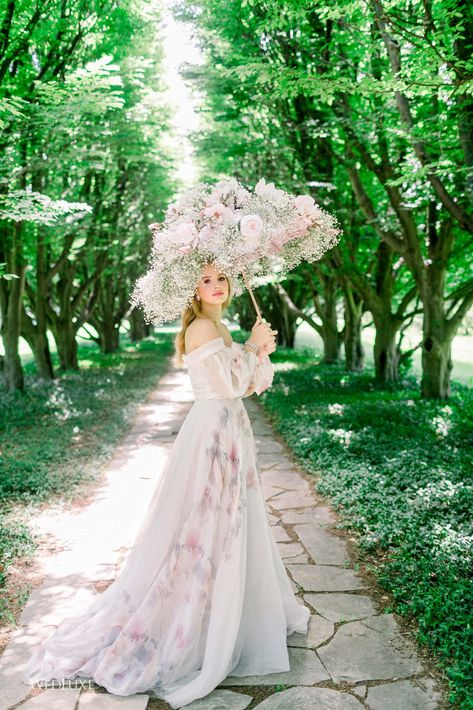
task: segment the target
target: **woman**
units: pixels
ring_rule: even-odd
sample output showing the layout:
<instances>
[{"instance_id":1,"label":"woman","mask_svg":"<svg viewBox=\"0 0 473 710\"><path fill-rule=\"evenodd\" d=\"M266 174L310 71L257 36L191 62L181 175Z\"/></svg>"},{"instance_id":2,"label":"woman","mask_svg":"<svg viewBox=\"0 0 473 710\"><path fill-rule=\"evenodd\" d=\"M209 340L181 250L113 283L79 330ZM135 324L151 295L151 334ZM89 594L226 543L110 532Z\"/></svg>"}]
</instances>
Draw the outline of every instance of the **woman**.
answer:
<instances>
[{"instance_id":1,"label":"woman","mask_svg":"<svg viewBox=\"0 0 473 710\"><path fill-rule=\"evenodd\" d=\"M228 278L209 263L205 268L191 306L183 314L181 331L176 338L176 360L184 359L196 398L180 429L123 571L81 616L65 619L29 659L24 675L25 682L90 678L113 694L126 696L143 691L167 701L175 709L209 694L225 677L272 673L290 670L286 639L294 630L306 634L310 612L295 596L270 529L256 463L256 448L251 426L242 398L270 387L274 372L267 353L275 351L274 334L268 323L256 322L245 345L234 343L226 326L221 321L222 310L231 300L231 287Z\"/></svg>"}]
</instances>

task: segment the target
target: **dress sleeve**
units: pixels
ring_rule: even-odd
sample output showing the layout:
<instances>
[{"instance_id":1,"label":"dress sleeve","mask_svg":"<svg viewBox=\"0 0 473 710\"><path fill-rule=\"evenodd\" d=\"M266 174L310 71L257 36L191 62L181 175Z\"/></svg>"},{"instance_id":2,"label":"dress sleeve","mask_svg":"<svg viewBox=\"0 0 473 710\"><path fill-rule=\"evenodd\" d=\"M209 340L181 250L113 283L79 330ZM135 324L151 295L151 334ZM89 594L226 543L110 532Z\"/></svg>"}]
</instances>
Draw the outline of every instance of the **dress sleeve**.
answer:
<instances>
[{"instance_id":1,"label":"dress sleeve","mask_svg":"<svg viewBox=\"0 0 473 710\"><path fill-rule=\"evenodd\" d=\"M259 395L272 384L274 369L268 355L264 355L260 362L255 352L245 350L241 344L234 342L231 347L224 345L204 357L203 362L207 375L212 386L222 398L248 397L255 392Z\"/></svg>"}]
</instances>

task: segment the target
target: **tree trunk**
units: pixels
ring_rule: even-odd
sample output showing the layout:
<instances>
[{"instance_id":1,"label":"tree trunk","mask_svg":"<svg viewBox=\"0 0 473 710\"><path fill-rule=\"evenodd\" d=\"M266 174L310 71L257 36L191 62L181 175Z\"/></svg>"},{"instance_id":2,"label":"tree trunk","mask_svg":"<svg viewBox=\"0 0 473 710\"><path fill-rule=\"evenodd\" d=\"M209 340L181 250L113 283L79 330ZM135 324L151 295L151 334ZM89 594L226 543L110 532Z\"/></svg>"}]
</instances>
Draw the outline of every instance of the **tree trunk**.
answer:
<instances>
[{"instance_id":1,"label":"tree trunk","mask_svg":"<svg viewBox=\"0 0 473 710\"><path fill-rule=\"evenodd\" d=\"M10 253L1 253L0 255L6 262L9 273L15 273L18 278L6 279L0 277L0 307L2 324L1 331L5 353L3 360L3 376L7 391L24 390L24 378L23 369L19 352L19 339L21 332L21 309L26 273L26 264L20 264L21 257L19 244L20 240L21 223L16 222L14 228L14 233L12 241L12 248Z\"/></svg>"},{"instance_id":2,"label":"tree trunk","mask_svg":"<svg viewBox=\"0 0 473 710\"><path fill-rule=\"evenodd\" d=\"M278 330L277 339L278 344L284 347L292 348L294 347L295 333L295 321L287 309L281 309L281 311L274 310L271 315L271 321L272 329Z\"/></svg>"},{"instance_id":3,"label":"tree trunk","mask_svg":"<svg viewBox=\"0 0 473 710\"><path fill-rule=\"evenodd\" d=\"M338 329L331 327L324 327L322 336L323 344L323 362L326 364L331 364L339 362L340 358L340 348L341 344L340 339L340 334L338 333Z\"/></svg>"},{"instance_id":4,"label":"tree trunk","mask_svg":"<svg viewBox=\"0 0 473 710\"><path fill-rule=\"evenodd\" d=\"M21 334L28 343L33 353L39 377L45 379L54 379L54 373L51 354L47 337L46 328L45 324L39 325L38 321L34 324L23 307L21 322Z\"/></svg>"},{"instance_id":5,"label":"tree trunk","mask_svg":"<svg viewBox=\"0 0 473 710\"><path fill-rule=\"evenodd\" d=\"M75 329L73 324L69 319L62 323L56 323L53 330L54 337L57 347L58 354L60 362L60 371L71 370L79 370L78 355L78 349Z\"/></svg>"},{"instance_id":6,"label":"tree trunk","mask_svg":"<svg viewBox=\"0 0 473 710\"><path fill-rule=\"evenodd\" d=\"M423 397L437 399L447 399L450 395L450 378L453 365L451 358L451 347L452 339L451 332L445 317L443 303L434 298L429 304L424 304L422 355L422 369L421 392Z\"/></svg>"},{"instance_id":7,"label":"tree trunk","mask_svg":"<svg viewBox=\"0 0 473 710\"><path fill-rule=\"evenodd\" d=\"M31 344L39 377L45 379L51 380L55 378L51 354L46 332L39 328Z\"/></svg>"},{"instance_id":8,"label":"tree trunk","mask_svg":"<svg viewBox=\"0 0 473 710\"><path fill-rule=\"evenodd\" d=\"M3 373L5 384L7 391L24 390L24 378L22 365L18 347L20 334L20 311L23 285L24 281L24 271L21 279L14 279L11 285L6 312L2 313L2 336L4 349L5 353L3 361Z\"/></svg>"},{"instance_id":9,"label":"tree trunk","mask_svg":"<svg viewBox=\"0 0 473 710\"><path fill-rule=\"evenodd\" d=\"M272 329L278 330L277 337L277 343L284 347L293 348L294 344L296 329L296 322L297 318L290 310L287 304L280 296L277 290L270 284L268 287L268 293L271 299L268 310L267 320L271 323Z\"/></svg>"},{"instance_id":10,"label":"tree trunk","mask_svg":"<svg viewBox=\"0 0 473 710\"><path fill-rule=\"evenodd\" d=\"M399 364L400 354L398 350L396 340L398 331L401 324L392 319L388 313L381 313L381 315L373 314L376 330L374 348L375 375L378 382L385 383L398 381L399 377Z\"/></svg>"},{"instance_id":11,"label":"tree trunk","mask_svg":"<svg viewBox=\"0 0 473 710\"><path fill-rule=\"evenodd\" d=\"M340 356L340 335L338 331L337 316L337 285L334 280L325 280L324 287L324 317L322 323L322 335L324 352L323 353L323 363L328 364L338 363Z\"/></svg>"},{"instance_id":12,"label":"tree trunk","mask_svg":"<svg viewBox=\"0 0 473 710\"><path fill-rule=\"evenodd\" d=\"M345 367L347 371L362 371L364 367L364 350L361 339L361 323L363 311L363 302L355 290L344 288L344 312L345 320L344 335Z\"/></svg>"},{"instance_id":13,"label":"tree trunk","mask_svg":"<svg viewBox=\"0 0 473 710\"><path fill-rule=\"evenodd\" d=\"M136 342L141 340L148 335L144 318L143 312L135 307L131 312L129 316L130 330L130 338L132 342Z\"/></svg>"},{"instance_id":14,"label":"tree trunk","mask_svg":"<svg viewBox=\"0 0 473 710\"><path fill-rule=\"evenodd\" d=\"M103 354L110 353L117 351L119 347L119 327L110 320L107 320L102 323L98 323L95 327L99 326L98 330L100 341L100 349Z\"/></svg>"}]
</instances>

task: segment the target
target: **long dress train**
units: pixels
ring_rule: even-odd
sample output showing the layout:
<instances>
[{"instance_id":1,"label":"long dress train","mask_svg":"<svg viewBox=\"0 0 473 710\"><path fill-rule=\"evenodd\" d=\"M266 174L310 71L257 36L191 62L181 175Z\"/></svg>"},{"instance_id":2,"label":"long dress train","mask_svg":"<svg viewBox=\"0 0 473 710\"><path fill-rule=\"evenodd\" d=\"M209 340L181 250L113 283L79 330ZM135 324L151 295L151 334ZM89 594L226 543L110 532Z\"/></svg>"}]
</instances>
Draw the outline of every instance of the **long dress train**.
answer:
<instances>
[{"instance_id":1,"label":"long dress train","mask_svg":"<svg viewBox=\"0 0 473 710\"><path fill-rule=\"evenodd\" d=\"M165 700L176 709L208 694L227 677L282 672L290 669L286 636L294 632L307 633L310 610L295 596L269 525L256 457L256 446L249 418L242 399L254 392L259 395L272 384L274 369L267 354L260 363L256 355L234 342L228 347L221 336L206 343L184 357L195 399L179 430L123 570L114 581L82 614L64 619L45 641L36 646L26 665L23 677L25 683L81 678L92 679L112 693L124 696L142 692Z\"/></svg>"}]
</instances>

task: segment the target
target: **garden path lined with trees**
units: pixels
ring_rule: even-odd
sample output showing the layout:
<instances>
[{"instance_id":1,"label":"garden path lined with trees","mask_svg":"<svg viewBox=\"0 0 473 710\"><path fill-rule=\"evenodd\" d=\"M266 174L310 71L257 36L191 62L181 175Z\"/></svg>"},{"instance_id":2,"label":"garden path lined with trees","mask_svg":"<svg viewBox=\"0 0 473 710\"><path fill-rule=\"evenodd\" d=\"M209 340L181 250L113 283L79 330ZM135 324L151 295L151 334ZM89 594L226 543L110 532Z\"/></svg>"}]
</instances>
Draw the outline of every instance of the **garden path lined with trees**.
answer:
<instances>
[{"instance_id":1,"label":"garden path lined with trees","mask_svg":"<svg viewBox=\"0 0 473 710\"><path fill-rule=\"evenodd\" d=\"M471 360L462 363L462 383L457 377L451 342L471 347L473 291L473 12L467 0L339 0L336 4L315 0L179 0L162 4L151 0L6 0L0 6L0 469L0 619L7 635L14 628L25 599L25 586L14 581L33 546L28 525L40 504L57 503L93 477L131 421L132 414L161 374L172 346L170 332L155 333L128 301L135 279L145 271L152 238L147 225L161 220L169 203L186 187L182 167L191 153L197 179L213 182L226 175L252 186L262 177L293 193L308 193L339 220L343 233L339 244L315 264L300 264L288 277L254 290L263 314L278 332L275 385L260 401L301 465L317 477L317 488L339 508L344 525L359 542L359 563L371 565L379 584L391 595L390 608L416 623L419 643L433 651L450 684L450 700L465 710L472 710L471 570L473 563L473 508L471 432L473 427ZM183 64L181 73L196 98L198 128L179 134L175 120L182 107L170 99L165 50L169 12L201 51L201 63ZM227 322L249 333L256 314L246 293L231 303ZM321 349L296 347L300 323L321 342ZM412 371L413 356L420 359L420 373ZM166 43L179 51L176 39Z\"/></svg>"}]
</instances>

